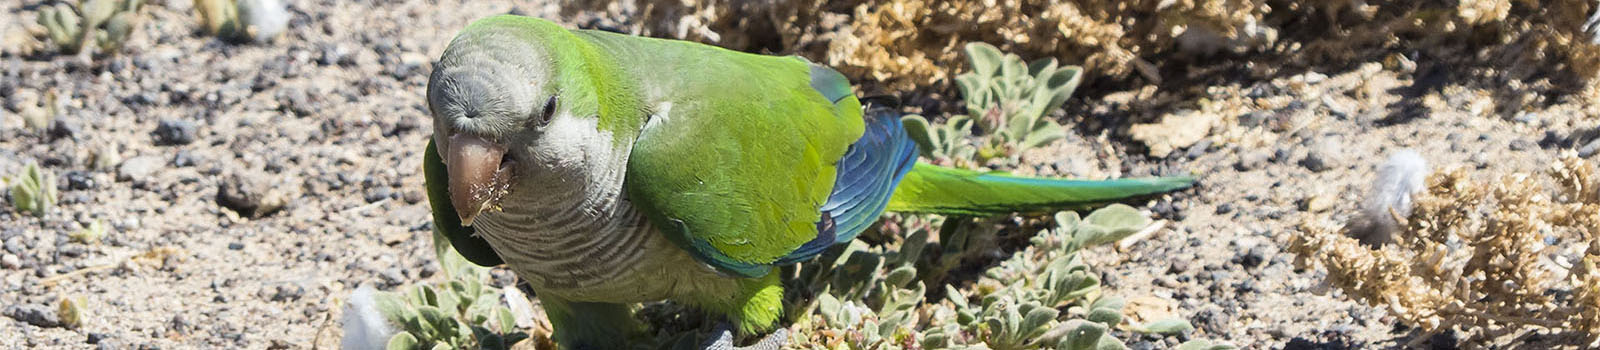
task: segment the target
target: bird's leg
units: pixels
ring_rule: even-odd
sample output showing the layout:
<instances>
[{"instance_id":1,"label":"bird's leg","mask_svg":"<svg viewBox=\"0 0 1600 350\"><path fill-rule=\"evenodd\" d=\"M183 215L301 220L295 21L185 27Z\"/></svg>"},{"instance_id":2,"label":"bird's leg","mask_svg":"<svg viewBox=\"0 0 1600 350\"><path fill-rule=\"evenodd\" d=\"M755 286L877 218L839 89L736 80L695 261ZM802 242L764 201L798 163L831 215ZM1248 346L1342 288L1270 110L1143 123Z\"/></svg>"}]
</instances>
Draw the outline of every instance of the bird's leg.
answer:
<instances>
[{"instance_id":1,"label":"bird's leg","mask_svg":"<svg viewBox=\"0 0 1600 350\"><path fill-rule=\"evenodd\" d=\"M778 328L758 342L748 346L742 347L738 347L733 344L734 337L729 323L721 323L713 330L713 338L702 347L702 350L779 350L788 343L788 330L785 328Z\"/></svg>"}]
</instances>

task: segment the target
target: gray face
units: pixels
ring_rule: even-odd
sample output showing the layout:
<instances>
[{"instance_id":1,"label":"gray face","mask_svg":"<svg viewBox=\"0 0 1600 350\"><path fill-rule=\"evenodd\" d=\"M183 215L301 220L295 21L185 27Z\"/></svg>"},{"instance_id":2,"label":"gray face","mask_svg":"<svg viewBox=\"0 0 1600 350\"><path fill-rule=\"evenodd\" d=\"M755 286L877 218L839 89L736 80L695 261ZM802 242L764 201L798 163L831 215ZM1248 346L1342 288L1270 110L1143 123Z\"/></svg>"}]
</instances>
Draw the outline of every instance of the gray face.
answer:
<instances>
[{"instance_id":1,"label":"gray face","mask_svg":"<svg viewBox=\"0 0 1600 350\"><path fill-rule=\"evenodd\" d=\"M452 202L464 223L468 224L482 211L495 208L513 186L521 183L519 174L535 173L537 169L527 169L536 162L520 161L534 158L545 127L556 114L557 103L545 69L549 65L528 57L516 57L512 53L519 49L526 53L529 45L460 45L482 40L509 39L496 34L478 38L458 38L446 52L429 81L427 98L435 129L434 140L449 172Z\"/></svg>"}]
</instances>

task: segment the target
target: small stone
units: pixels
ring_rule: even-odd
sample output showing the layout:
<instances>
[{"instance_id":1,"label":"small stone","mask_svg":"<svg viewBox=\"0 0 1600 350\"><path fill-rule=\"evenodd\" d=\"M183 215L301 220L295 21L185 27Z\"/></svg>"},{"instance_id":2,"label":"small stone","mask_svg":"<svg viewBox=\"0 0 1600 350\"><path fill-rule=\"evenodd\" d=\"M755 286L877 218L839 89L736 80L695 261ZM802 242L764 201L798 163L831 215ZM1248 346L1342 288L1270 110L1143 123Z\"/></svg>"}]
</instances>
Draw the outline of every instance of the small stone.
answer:
<instances>
[{"instance_id":1,"label":"small stone","mask_svg":"<svg viewBox=\"0 0 1600 350\"><path fill-rule=\"evenodd\" d=\"M1230 203L1222 203L1216 207L1216 214L1226 214L1230 213L1234 211L1234 206Z\"/></svg>"},{"instance_id":2,"label":"small stone","mask_svg":"<svg viewBox=\"0 0 1600 350\"><path fill-rule=\"evenodd\" d=\"M1478 152L1471 157L1471 162L1479 169L1483 169L1488 167L1490 160L1489 156L1487 152Z\"/></svg>"},{"instance_id":3,"label":"small stone","mask_svg":"<svg viewBox=\"0 0 1600 350\"><path fill-rule=\"evenodd\" d=\"M1578 149L1578 155L1585 158L1589 157L1600 151L1600 139L1596 139L1587 143Z\"/></svg>"},{"instance_id":4,"label":"small stone","mask_svg":"<svg viewBox=\"0 0 1600 350\"><path fill-rule=\"evenodd\" d=\"M174 154L172 161L172 165L176 167L188 167L195 166L199 161L196 156L190 150L180 150Z\"/></svg>"},{"instance_id":5,"label":"small stone","mask_svg":"<svg viewBox=\"0 0 1600 350\"><path fill-rule=\"evenodd\" d=\"M253 218L258 218L266 216L278 211L286 205L290 197L271 181L266 175L254 173L247 174L235 173L219 182L219 188L217 194L217 200L219 204L238 213L243 216Z\"/></svg>"},{"instance_id":6,"label":"small stone","mask_svg":"<svg viewBox=\"0 0 1600 350\"><path fill-rule=\"evenodd\" d=\"M1259 169L1267 163L1272 157L1272 156L1269 152L1257 150L1259 151L1253 151L1240 155L1238 160L1234 167L1239 171L1249 171Z\"/></svg>"},{"instance_id":7,"label":"small stone","mask_svg":"<svg viewBox=\"0 0 1600 350\"><path fill-rule=\"evenodd\" d=\"M125 160L118 167L117 181L132 181L137 180L142 181L149 178L157 172L162 169L165 162L160 158L156 156L140 156Z\"/></svg>"},{"instance_id":8,"label":"small stone","mask_svg":"<svg viewBox=\"0 0 1600 350\"><path fill-rule=\"evenodd\" d=\"M1266 248L1262 245L1258 244L1237 254L1231 261L1246 268L1254 268L1259 266L1266 261Z\"/></svg>"},{"instance_id":9,"label":"small stone","mask_svg":"<svg viewBox=\"0 0 1600 350\"><path fill-rule=\"evenodd\" d=\"M19 305L13 305L4 309L5 316L39 327L47 328L58 327L61 325L58 317L52 308L38 304L21 304Z\"/></svg>"},{"instance_id":10,"label":"small stone","mask_svg":"<svg viewBox=\"0 0 1600 350\"><path fill-rule=\"evenodd\" d=\"M183 314L176 314L168 321L169 332L177 334L186 334L195 327Z\"/></svg>"},{"instance_id":11,"label":"small stone","mask_svg":"<svg viewBox=\"0 0 1600 350\"><path fill-rule=\"evenodd\" d=\"M390 268L381 272L380 275L384 282L390 285L398 285L406 283L406 278L400 269L396 268Z\"/></svg>"},{"instance_id":12,"label":"small stone","mask_svg":"<svg viewBox=\"0 0 1600 350\"><path fill-rule=\"evenodd\" d=\"M239 242L231 242L233 243L229 243L228 248L230 250L242 250L245 246L243 243Z\"/></svg>"},{"instance_id":13,"label":"small stone","mask_svg":"<svg viewBox=\"0 0 1600 350\"><path fill-rule=\"evenodd\" d=\"M305 289L301 286L289 284L284 284L277 287L275 292L271 298L271 301L277 302L299 300L305 293Z\"/></svg>"},{"instance_id":14,"label":"small stone","mask_svg":"<svg viewBox=\"0 0 1600 350\"><path fill-rule=\"evenodd\" d=\"M1321 172L1334 169L1340 167L1343 159L1342 148L1335 138L1327 138L1320 141L1308 151L1307 156L1299 163L1304 167L1315 172Z\"/></svg>"},{"instance_id":15,"label":"small stone","mask_svg":"<svg viewBox=\"0 0 1600 350\"><path fill-rule=\"evenodd\" d=\"M92 175L86 172L77 170L73 170L65 173L63 175L68 190L88 190L93 189L97 186Z\"/></svg>"},{"instance_id":16,"label":"small stone","mask_svg":"<svg viewBox=\"0 0 1600 350\"><path fill-rule=\"evenodd\" d=\"M1212 145L1214 141L1208 140L1203 140L1188 148L1185 157L1191 160L1196 159L1204 155Z\"/></svg>"},{"instance_id":17,"label":"small stone","mask_svg":"<svg viewBox=\"0 0 1600 350\"><path fill-rule=\"evenodd\" d=\"M184 145L192 143L196 140L197 126L194 122L186 120L176 119L164 119L159 122L154 134L157 145Z\"/></svg>"},{"instance_id":18,"label":"small stone","mask_svg":"<svg viewBox=\"0 0 1600 350\"><path fill-rule=\"evenodd\" d=\"M1534 143L1524 139L1518 139L1510 141L1509 148L1514 151L1521 151L1531 149L1535 147Z\"/></svg>"},{"instance_id":19,"label":"small stone","mask_svg":"<svg viewBox=\"0 0 1600 350\"><path fill-rule=\"evenodd\" d=\"M99 344L106 340L110 339L111 335L104 333L92 332L87 335L86 343L91 344Z\"/></svg>"},{"instance_id":20,"label":"small stone","mask_svg":"<svg viewBox=\"0 0 1600 350\"><path fill-rule=\"evenodd\" d=\"M1255 111L1241 115L1237 118L1240 124L1240 126L1248 128L1257 127L1262 125L1274 115L1274 113L1267 111Z\"/></svg>"},{"instance_id":21,"label":"small stone","mask_svg":"<svg viewBox=\"0 0 1600 350\"><path fill-rule=\"evenodd\" d=\"M81 128L77 122L62 118L57 118L50 123L49 135L52 140L66 138L76 140L82 132Z\"/></svg>"},{"instance_id":22,"label":"small stone","mask_svg":"<svg viewBox=\"0 0 1600 350\"><path fill-rule=\"evenodd\" d=\"M16 269L21 267L21 263L20 258L14 255L8 253L0 256L0 267L8 269Z\"/></svg>"},{"instance_id":23,"label":"small stone","mask_svg":"<svg viewBox=\"0 0 1600 350\"><path fill-rule=\"evenodd\" d=\"M1300 210L1307 212L1316 213L1323 212L1329 209L1334 205L1334 201L1330 196L1324 195L1315 195L1303 199L1300 204Z\"/></svg>"}]
</instances>

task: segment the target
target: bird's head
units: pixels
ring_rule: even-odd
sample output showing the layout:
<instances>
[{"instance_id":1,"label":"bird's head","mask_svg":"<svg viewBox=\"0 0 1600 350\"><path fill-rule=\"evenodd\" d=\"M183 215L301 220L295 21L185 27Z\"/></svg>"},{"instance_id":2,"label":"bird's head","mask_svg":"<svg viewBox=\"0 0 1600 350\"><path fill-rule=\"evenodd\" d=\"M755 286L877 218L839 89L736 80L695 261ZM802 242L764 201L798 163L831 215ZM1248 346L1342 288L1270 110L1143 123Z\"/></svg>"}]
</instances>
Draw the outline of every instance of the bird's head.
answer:
<instances>
[{"instance_id":1,"label":"bird's head","mask_svg":"<svg viewBox=\"0 0 1600 350\"><path fill-rule=\"evenodd\" d=\"M594 98L588 98L587 87L571 83L571 77L561 75L560 48L525 34L525 28L470 28L451 42L430 77L427 89L428 106L434 122L434 141L448 169L450 200L463 224L469 226L480 213L498 208L501 200L512 191L537 187L537 182L566 182L585 168L588 162L587 149L573 146L575 142L596 136Z\"/></svg>"}]
</instances>

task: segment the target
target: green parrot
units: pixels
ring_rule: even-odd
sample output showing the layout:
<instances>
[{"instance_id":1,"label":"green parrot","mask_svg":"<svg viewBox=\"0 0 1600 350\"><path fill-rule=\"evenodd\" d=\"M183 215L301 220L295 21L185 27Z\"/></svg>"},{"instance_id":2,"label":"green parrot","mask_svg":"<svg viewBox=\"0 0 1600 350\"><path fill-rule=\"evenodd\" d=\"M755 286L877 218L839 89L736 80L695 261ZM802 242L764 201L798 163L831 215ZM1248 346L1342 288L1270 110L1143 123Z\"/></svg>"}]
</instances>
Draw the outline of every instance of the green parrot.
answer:
<instances>
[{"instance_id":1,"label":"green parrot","mask_svg":"<svg viewBox=\"0 0 1600 350\"><path fill-rule=\"evenodd\" d=\"M777 348L787 340L784 329L775 327L783 311L781 284L774 267L805 261L867 229L885 211L965 215L982 215L1074 209L1186 188L1194 182L1188 177L1086 181L1019 177L939 167L916 162L918 152L891 104L855 97L845 76L801 58L750 54L695 43L564 28L544 19L504 15L474 21L451 41L431 74L426 95L435 130L424 156L427 191L436 227L464 257L480 265L507 265L539 295L554 330L553 339L567 349L621 349L644 330L630 313L634 303L671 299L727 317L710 348L731 349L731 331L754 335L777 328L751 348Z\"/></svg>"}]
</instances>

